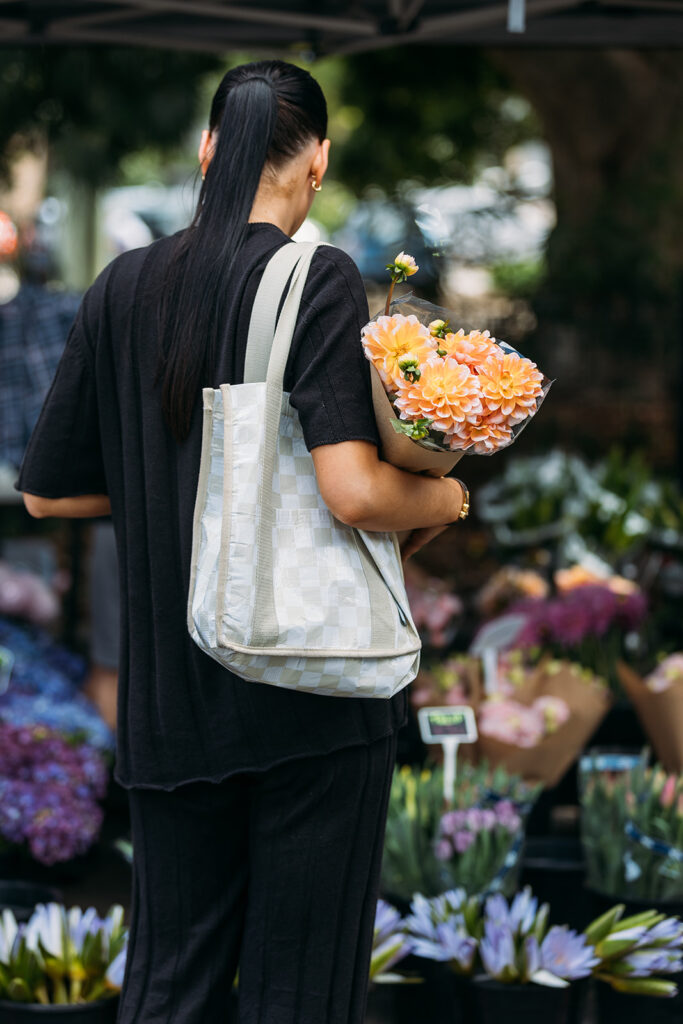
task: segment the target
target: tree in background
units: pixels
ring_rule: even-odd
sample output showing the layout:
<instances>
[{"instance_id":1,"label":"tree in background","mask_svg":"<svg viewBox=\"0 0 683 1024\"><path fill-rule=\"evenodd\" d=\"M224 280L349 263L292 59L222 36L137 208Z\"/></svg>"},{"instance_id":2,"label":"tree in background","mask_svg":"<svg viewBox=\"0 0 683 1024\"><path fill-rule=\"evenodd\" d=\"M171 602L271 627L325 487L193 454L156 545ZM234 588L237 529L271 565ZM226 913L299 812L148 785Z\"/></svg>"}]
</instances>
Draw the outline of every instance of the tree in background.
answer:
<instances>
[{"instance_id":1,"label":"tree in background","mask_svg":"<svg viewBox=\"0 0 683 1024\"><path fill-rule=\"evenodd\" d=\"M546 271L532 300L540 325L531 345L549 373L559 378L554 397L570 396L580 382L587 403L582 412L599 416L600 404L621 388L623 403L620 424L612 412L612 429L642 440L649 433L663 459L672 458L675 430L672 418L679 389L683 282L683 183L680 169L683 158L683 63L679 51L543 50L512 47L489 52L451 47L414 47L351 58L341 92L342 101L357 105L362 114L337 163L344 178L360 190L369 181L393 186L408 178L434 183L448 178L466 181L483 158L498 160L507 147L536 131L547 141L552 155L557 224L548 243ZM514 96L525 97L536 117L515 118Z\"/></svg>"},{"instance_id":2,"label":"tree in background","mask_svg":"<svg viewBox=\"0 0 683 1024\"><path fill-rule=\"evenodd\" d=\"M116 181L122 157L149 147L167 151L179 145L197 114L205 74L221 69L225 63L216 56L127 48L57 48L9 49L0 50L0 171L7 175L12 154L19 148L47 143L51 167L67 171L72 177L96 187Z\"/></svg>"}]
</instances>

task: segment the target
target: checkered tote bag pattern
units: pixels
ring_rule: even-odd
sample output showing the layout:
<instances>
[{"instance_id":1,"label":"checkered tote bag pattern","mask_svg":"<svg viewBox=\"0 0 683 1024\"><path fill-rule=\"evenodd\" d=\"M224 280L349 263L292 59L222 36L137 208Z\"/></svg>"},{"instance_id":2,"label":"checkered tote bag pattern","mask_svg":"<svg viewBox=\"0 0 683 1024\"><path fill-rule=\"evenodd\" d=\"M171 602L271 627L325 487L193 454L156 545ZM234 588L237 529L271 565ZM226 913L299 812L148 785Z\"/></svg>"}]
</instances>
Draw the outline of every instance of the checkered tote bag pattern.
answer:
<instances>
[{"instance_id":1,"label":"checkered tote bag pattern","mask_svg":"<svg viewBox=\"0 0 683 1024\"><path fill-rule=\"evenodd\" d=\"M188 629L198 647L243 679L299 690L332 695L389 698L410 682L418 671L420 642L408 605L396 534L356 530L335 519L322 500L297 413L283 390L284 373L303 289L316 245L291 243L278 250L266 268L255 301L249 330L244 384L203 390L204 408L202 451L194 519L191 579L188 600ZM276 312L288 281L289 287L279 319Z\"/></svg>"}]
</instances>

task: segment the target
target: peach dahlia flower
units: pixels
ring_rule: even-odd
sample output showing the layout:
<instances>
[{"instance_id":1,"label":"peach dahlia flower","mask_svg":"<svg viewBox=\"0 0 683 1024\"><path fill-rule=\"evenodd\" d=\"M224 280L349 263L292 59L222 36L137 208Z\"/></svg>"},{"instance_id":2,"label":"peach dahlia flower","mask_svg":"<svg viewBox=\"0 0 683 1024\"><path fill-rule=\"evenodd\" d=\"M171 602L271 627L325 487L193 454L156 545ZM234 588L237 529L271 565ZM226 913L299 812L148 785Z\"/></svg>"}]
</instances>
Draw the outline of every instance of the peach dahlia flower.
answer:
<instances>
[{"instance_id":1,"label":"peach dahlia flower","mask_svg":"<svg viewBox=\"0 0 683 1024\"><path fill-rule=\"evenodd\" d=\"M512 429L501 414L493 414L481 417L474 421L465 423L460 431L451 440L451 448L455 450L465 450L472 447L476 447L479 454L494 451L509 444L512 439Z\"/></svg>"},{"instance_id":2,"label":"peach dahlia flower","mask_svg":"<svg viewBox=\"0 0 683 1024\"><path fill-rule=\"evenodd\" d=\"M473 368L477 368L489 357L503 358L503 351L491 339L488 331L483 332L473 331L466 335L462 329L455 333L446 334L441 343L441 348L446 350L448 354L461 363Z\"/></svg>"},{"instance_id":3,"label":"peach dahlia flower","mask_svg":"<svg viewBox=\"0 0 683 1024\"><path fill-rule=\"evenodd\" d=\"M520 423L536 409L536 399L541 395L543 378L535 363L530 360L515 353L507 353L501 358L489 357L478 369L483 401L486 408L492 413L501 413L510 424Z\"/></svg>"},{"instance_id":4,"label":"peach dahlia flower","mask_svg":"<svg viewBox=\"0 0 683 1024\"><path fill-rule=\"evenodd\" d=\"M366 355L377 369L384 384L388 386L394 391L406 382L398 362L408 355L414 356L420 366L434 353L436 343L425 326L420 323L414 315L404 316L399 314L392 316L381 316L364 327L362 342Z\"/></svg>"},{"instance_id":5,"label":"peach dahlia flower","mask_svg":"<svg viewBox=\"0 0 683 1024\"><path fill-rule=\"evenodd\" d=\"M433 356L421 368L421 377L415 384L402 380L395 403L396 408L400 410L402 419L411 420L426 418L432 420L432 427L447 434L456 433L468 418L474 419L482 413L482 406L478 378L465 367L450 358L441 358Z\"/></svg>"}]
</instances>

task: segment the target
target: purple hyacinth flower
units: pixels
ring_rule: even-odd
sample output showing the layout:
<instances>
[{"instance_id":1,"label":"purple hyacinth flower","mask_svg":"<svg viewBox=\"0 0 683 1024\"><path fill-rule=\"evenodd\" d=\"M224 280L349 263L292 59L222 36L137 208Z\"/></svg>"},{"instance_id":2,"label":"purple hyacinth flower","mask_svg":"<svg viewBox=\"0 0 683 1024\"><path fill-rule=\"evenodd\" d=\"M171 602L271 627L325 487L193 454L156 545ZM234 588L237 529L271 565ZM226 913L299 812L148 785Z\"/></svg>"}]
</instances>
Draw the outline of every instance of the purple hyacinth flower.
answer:
<instances>
[{"instance_id":1,"label":"purple hyacinth flower","mask_svg":"<svg viewBox=\"0 0 683 1024\"><path fill-rule=\"evenodd\" d=\"M601 961L595 955L595 949L586 943L585 937L564 926L553 926L541 944L540 950L541 968L562 979L570 981L588 977Z\"/></svg>"}]
</instances>

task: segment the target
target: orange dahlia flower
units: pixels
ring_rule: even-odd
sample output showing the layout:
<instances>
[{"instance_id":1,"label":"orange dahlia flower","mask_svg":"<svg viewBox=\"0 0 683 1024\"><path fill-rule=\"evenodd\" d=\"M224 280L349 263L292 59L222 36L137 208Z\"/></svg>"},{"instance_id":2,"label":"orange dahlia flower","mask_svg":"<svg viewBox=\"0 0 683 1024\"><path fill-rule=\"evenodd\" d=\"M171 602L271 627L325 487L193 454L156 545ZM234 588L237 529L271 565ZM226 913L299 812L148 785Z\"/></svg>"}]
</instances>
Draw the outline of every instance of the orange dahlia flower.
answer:
<instances>
[{"instance_id":1,"label":"orange dahlia flower","mask_svg":"<svg viewBox=\"0 0 683 1024\"><path fill-rule=\"evenodd\" d=\"M399 314L391 316L381 316L364 327L362 342L366 355L377 369L384 384L394 391L406 382L398 363L408 355L412 355L420 366L434 353L436 342L431 336L427 327L420 323L414 315L405 316Z\"/></svg>"},{"instance_id":2,"label":"orange dahlia flower","mask_svg":"<svg viewBox=\"0 0 683 1024\"><path fill-rule=\"evenodd\" d=\"M446 350L448 354L459 362L476 370L486 359L491 357L502 358L503 352L491 339L488 331L483 332L473 331L466 335L462 329L455 334L447 334L442 341L441 348Z\"/></svg>"},{"instance_id":3,"label":"orange dahlia flower","mask_svg":"<svg viewBox=\"0 0 683 1024\"><path fill-rule=\"evenodd\" d=\"M512 429L502 416L497 414L481 417L472 422L466 422L456 436L451 439L450 447L454 450L466 450L473 447L478 455L494 451L509 444L512 439Z\"/></svg>"},{"instance_id":4,"label":"orange dahlia flower","mask_svg":"<svg viewBox=\"0 0 683 1024\"><path fill-rule=\"evenodd\" d=\"M510 424L520 423L535 410L537 398L541 395L543 378L535 363L530 360L515 353L507 353L500 358L488 357L478 370L484 406L492 413L501 413Z\"/></svg>"},{"instance_id":5,"label":"orange dahlia flower","mask_svg":"<svg viewBox=\"0 0 683 1024\"><path fill-rule=\"evenodd\" d=\"M422 367L419 381L412 383L402 380L394 406L400 410L402 419L413 420L428 418L434 428L447 434L455 433L467 419L474 419L482 414L482 406L478 378L465 367L450 358L441 359L433 355Z\"/></svg>"}]
</instances>

